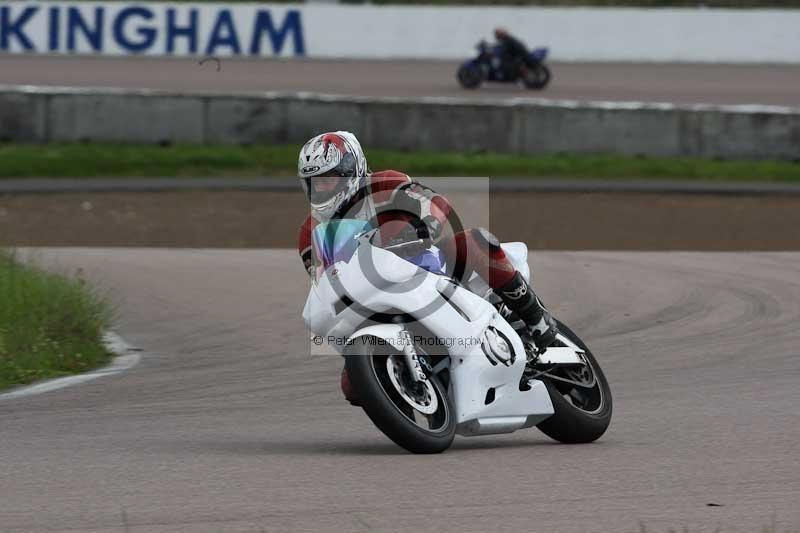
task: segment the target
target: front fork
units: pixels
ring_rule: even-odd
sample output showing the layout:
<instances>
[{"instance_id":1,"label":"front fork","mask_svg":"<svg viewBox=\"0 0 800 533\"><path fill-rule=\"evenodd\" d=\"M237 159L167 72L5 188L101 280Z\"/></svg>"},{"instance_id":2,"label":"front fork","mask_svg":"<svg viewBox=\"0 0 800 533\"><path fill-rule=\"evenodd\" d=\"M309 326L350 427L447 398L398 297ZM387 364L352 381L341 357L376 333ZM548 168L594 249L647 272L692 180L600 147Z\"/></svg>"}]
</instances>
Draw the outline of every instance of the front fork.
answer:
<instances>
[{"instance_id":1,"label":"front fork","mask_svg":"<svg viewBox=\"0 0 800 533\"><path fill-rule=\"evenodd\" d=\"M399 333L403 356L411 379L415 382L422 382L428 380L413 343L413 338L410 332L404 327Z\"/></svg>"}]
</instances>

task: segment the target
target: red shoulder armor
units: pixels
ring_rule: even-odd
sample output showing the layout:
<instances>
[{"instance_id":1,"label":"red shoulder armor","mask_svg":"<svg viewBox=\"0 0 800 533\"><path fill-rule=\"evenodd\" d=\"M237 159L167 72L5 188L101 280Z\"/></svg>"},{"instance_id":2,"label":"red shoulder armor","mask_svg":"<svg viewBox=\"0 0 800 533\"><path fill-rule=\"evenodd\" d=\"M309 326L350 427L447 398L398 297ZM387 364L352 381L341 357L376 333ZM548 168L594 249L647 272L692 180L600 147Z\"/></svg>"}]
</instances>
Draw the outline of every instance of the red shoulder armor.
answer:
<instances>
[{"instance_id":1,"label":"red shoulder armor","mask_svg":"<svg viewBox=\"0 0 800 533\"><path fill-rule=\"evenodd\" d=\"M370 177L370 191L373 197L373 201L378 204L388 201L391 197L393 192L400 187L411 182L411 178L404 173L393 170L386 170L372 173Z\"/></svg>"}]
</instances>

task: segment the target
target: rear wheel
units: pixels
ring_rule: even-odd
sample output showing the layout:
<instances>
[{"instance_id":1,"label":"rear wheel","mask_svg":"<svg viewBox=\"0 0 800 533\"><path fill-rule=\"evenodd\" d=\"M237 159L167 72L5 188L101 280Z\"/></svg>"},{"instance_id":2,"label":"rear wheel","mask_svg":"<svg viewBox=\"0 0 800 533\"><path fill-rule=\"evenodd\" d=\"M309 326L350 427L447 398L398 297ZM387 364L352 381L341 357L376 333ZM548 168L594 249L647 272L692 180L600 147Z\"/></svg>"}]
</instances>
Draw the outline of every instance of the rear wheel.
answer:
<instances>
[{"instance_id":1,"label":"rear wheel","mask_svg":"<svg viewBox=\"0 0 800 533\"><path fill-rule=\"evenodd\" d=\"M481 85L483 77L480 68L474 65L463 65L458 69L457 76L458 80L461 86L467 89L475 89Z\"/></svg>"},{"instance_id":2,"label":"rear wheel","mask_svg":"<svg viewBox=\"0 0 800 533\"><path fill-rule=\"evenodd\" d=\"M351 383L357 393L363 409L375 425L394 442L410 452L426 454L439 453L450 447L455 435L456 423L453 405L439 374L431 376L424 382L415 382L410 378L403 355L393 350L379 339L372 337L351 345L348 349L345 365Z\"/></svg>"},{"instance_id":3,"label":"rear wheel","mask_svg":"<svg viewBox=\"0 0 800 533\"><path fill-rule=\"evenodd\" d=\"M564 368L542 375L537 378L544 382L548 390L555 411L553 415L536 426L546 434L561 443L585 443L594 441L604 434L610 424L612 413L612 398L610 388L602 370L593 355L583 341L571 330L559 320L558 324L560 333L584 352L585 366L573 369Z\"/></svg>"},{"instance_id":4,"label":"rear wheel","mask_svg":"<svg viewBox=\"0 0 800 533\"><path fill-rule=\"evenodd\" d=\"M532 89L540 90L546 87L549 83L551 79L551 71L545 64L541 63L530 67L526 67L521 76L524 84L527 88Z\"/></svg>"}]
</instances>

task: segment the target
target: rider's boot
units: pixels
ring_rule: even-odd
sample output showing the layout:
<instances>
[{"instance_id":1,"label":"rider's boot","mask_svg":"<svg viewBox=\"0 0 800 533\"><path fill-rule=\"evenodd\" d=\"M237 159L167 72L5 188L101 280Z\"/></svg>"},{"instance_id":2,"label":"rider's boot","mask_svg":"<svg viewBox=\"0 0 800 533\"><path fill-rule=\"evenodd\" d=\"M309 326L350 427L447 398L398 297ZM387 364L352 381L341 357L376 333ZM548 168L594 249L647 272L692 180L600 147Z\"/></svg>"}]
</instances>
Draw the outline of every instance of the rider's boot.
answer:
<instances>
[{"instance_id":1,"label":"rider's boot","mask_svg":"<svg viewBox=\"0 0 800 533\"><path fill-rule=\"evenodd\" d=\"M519 316L525 323L529 334L539 353L545 351L554 341L558 332L557 325L551 314L542 304L531 287L518 271L509 282L494 291L501 299L507 308Z\"/></svg>"}]
</instances>

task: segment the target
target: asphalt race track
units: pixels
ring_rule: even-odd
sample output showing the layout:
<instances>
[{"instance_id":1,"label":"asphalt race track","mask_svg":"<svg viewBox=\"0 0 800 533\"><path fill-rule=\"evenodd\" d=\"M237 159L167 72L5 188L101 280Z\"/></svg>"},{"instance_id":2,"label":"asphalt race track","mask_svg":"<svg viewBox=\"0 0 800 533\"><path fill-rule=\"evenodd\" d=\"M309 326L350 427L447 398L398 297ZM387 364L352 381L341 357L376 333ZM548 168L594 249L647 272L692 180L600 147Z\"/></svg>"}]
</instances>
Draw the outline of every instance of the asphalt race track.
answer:
<instances>
[{"instance_id":1,"label":"asphalt race track","mask_svg":"<svg viewBox=\"0 0 800 533\"><path fill-rule=\"evenodd\" d=\"M4 531L191 532L328 531L670 531L786 532L800 530L800 414L800 329L799 253L703 253L541 252L532 257L537 286L545 301L588 342L605 368L614 393L615 416L608 434L594 445L558 445L534 429L503 436L458 439L445 455L420 457L404 453L376 431L361 410L345 404L338 389L339 357L311 356L300 314L308 283L294 252L74 248L36 251L39 261L69 272L81 267L119 302L118 334L145 350L142 363L127 373L37 396L0 402L0 529Z\"/></svg>"},{"instance_id":2,"label":"asphalt race track","mask_svg":"<svg viewBox=\"0 0 800 533\"><path fill-rule=\"evenodd\" d=\"M486 99L503 99L532 96L559 99L725 104L768 104L800 106L800 66L778 65L637 64L633 63L553 64L553 83L543 92L528 91L513 85L493 84L476 91L459 89L455 77L457 62L425 61L352 61L233 59L221 59L218 72L215 60L200 62L187 58L106 58L39 56L2 56L0 60L0 84L17 84L168 89L176 90L265 91L308 91L335 94L370 96L453 96Z\"/></svg>"}]
</instances>

